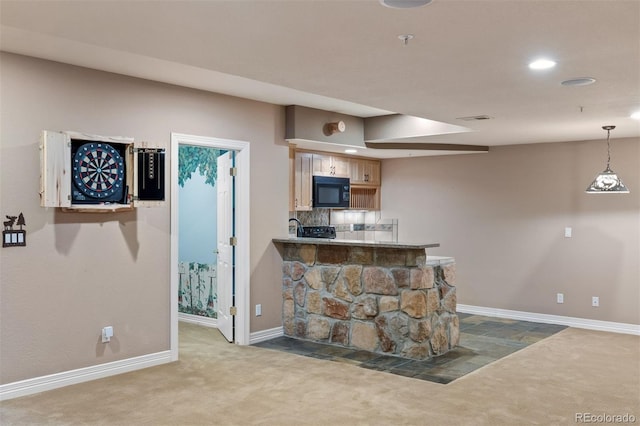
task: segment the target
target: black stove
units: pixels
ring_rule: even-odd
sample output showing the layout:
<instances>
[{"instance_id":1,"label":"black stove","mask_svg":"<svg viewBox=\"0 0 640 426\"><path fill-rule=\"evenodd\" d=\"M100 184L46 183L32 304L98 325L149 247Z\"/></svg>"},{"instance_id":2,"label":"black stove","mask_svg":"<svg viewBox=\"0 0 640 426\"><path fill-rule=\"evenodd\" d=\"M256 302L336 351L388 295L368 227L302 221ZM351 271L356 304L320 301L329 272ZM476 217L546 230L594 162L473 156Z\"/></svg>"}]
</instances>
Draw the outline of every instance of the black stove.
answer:
<instances>
[{"instance_id":1,"label":"black stove","mask_svg":"<svg viewBox=\"0 0 640 426\"><path fill-rule=\"evenodd\" d=\"M336 234L335 227L331 226L305 226L298 229L298 237L307 238L315 238L336 239Z\"/></svg>"}]
</instances>

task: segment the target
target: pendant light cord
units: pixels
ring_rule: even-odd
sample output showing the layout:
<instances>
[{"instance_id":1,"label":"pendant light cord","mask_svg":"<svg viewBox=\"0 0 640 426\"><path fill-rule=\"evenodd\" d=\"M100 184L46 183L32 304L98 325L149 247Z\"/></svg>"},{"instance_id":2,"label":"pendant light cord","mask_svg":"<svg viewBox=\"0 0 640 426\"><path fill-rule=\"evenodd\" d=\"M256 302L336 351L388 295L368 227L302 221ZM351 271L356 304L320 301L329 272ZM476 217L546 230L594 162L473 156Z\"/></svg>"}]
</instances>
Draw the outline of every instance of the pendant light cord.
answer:
<instances>
[{"instance_id":1,"label":"pendant light cord","mask_svg":"<svg viewBox=\"0 0 640 426\"><path fill-rule=\"evenodd\" d=\"M607 152L608 156L607 163L607 169L611 168L610 167L610 140L609 142L610 136L610 129L607 129Z\"/></svg>"}]
</instances>

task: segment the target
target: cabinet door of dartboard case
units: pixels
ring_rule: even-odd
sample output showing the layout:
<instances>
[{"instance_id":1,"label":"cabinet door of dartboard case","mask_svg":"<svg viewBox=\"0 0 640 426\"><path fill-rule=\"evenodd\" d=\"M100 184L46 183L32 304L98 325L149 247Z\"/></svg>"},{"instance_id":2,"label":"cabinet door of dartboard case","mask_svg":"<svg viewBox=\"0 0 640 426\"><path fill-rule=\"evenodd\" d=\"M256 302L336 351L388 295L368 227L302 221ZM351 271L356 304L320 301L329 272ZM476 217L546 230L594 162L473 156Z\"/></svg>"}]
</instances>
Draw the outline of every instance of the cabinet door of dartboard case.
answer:
<instances>
[{"instance_id":1,"label":"cabinet door of dartboard case","mask_svg":"<svg viewBox=\"0 0 640 426\"><path fill-rule=\"evenodd\" d=\"M162 201L165 197L165 187L164 183L165 171L165 150L153 148L134 148L137 159L137 175L135 180L135 184L137 191L137 196L138 200L153 201Z\"/></svg>"}]
</instances>

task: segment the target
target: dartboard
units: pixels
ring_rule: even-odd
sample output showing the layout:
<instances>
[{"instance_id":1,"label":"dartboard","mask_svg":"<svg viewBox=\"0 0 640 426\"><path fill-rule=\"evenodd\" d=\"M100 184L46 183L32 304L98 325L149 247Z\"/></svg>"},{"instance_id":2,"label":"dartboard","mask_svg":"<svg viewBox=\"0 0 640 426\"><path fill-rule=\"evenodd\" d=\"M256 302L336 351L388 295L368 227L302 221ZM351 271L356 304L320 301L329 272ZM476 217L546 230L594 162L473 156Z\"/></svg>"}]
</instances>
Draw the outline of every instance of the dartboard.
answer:
<instances>
[{"instance_id":1,"label":"dartboard","mask_svg":"<svg viewBox=\"0 0 640 426\"><path fill-rule=\"evenodd\" d=\"M89 199L105 201L116 201L122 197L123 184L124 180L124 162L122 156L114 147L109 144L100 142L91 142L79 146L73 158L73 181L76 189Z\"/></svg>"}]
</instances>

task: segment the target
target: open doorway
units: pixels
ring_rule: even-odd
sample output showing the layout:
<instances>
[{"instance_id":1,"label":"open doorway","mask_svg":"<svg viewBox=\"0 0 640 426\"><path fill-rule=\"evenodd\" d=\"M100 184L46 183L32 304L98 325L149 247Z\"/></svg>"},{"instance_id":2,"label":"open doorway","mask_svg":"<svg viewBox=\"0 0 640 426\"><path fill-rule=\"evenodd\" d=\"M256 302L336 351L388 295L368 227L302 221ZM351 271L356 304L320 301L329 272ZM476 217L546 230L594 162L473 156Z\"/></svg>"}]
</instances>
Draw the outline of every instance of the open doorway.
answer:
<instances>
[{"instance_id":1,"label":"open doorway","mask_svg":"<svg viewBox=\"0 0 640 426\"><path fill-rule=\"evenodd\" d=\"M228 340L238 344L249 344L249 142L173 133L172 137L171 156L171 348L173 360L178 358L178 320L184 320L218 328ZM187 216L188 220L182 221L181 217Z\"/></svg>"},{"instance_id":2,"label":"open doorway","mask_svg":"<svg viewBox=\"0 0 640 426\"><path fill-rule=\"evenodd\" d=\"M233 256L235 247L229 244L229 238L233 237L234 185L234 178L228 171L234 167L235 151L220 149L216 147L193 145L181 143L178 148L178 267L179 274L178 291L178 302L179 320L218 328L228 341L233 341L233 318L228 315L234 293Z\"/></svg>"}]
</instances>

